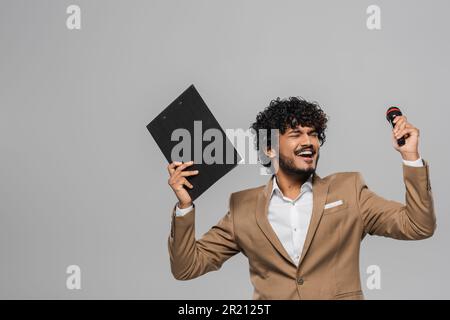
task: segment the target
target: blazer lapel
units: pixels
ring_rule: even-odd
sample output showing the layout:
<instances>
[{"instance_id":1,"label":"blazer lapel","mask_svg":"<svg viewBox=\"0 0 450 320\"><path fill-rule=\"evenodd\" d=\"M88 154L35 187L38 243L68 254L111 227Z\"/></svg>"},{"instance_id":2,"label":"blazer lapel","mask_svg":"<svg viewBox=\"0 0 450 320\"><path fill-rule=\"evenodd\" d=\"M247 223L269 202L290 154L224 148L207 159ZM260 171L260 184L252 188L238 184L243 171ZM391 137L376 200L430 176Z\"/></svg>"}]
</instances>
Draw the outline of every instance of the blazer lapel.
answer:
<instances>
[{"instance_id":1,"label":"blazer lapel","mask_svg":"<svg viewBox=\"0 0 450 320\"><path fill-rule=\"evenodd\" d=\"M255 214L256 214L256 220L258 225L265 235L270 242L281 255L289 262L295 265L289 255L286 251L272 227L268 219L268 208L270 200L270 197L273 185L273 174L269 181L263 190L258 195Z\"/></svg>"},{"instance_id":2,"label":"blazer lapel","mask_svg":"<svg viewBox=\"0 0 450 320\"><path fill-rule=\"evenodd\" d=\"M268 217L268 208L270 201L270 197L273 186L273 174L270 179L262 191L258 195L255 214L257 223L264 234L277 251L290 263L297 267L290 257L270 224ZM314 174L313 179L313 210L311 219L299 264L300 265L309 248L323 213L329 186L329 181L320 178L318 175Z\"/></svg>"},{"instance_id":3,"label":"blazer lapel","mask_svg":"<svg viewBox=\"0 0 450 320\"><path fill-rule=\"evenodd\" d=\"M313 180L313 209L311 218L308 230L299 263L299 267L302 262L310 246L313 239L318 226L322 217L330 183L329 179L326 180L321 178L315 174Z\"/></svg>"}]
</instances>

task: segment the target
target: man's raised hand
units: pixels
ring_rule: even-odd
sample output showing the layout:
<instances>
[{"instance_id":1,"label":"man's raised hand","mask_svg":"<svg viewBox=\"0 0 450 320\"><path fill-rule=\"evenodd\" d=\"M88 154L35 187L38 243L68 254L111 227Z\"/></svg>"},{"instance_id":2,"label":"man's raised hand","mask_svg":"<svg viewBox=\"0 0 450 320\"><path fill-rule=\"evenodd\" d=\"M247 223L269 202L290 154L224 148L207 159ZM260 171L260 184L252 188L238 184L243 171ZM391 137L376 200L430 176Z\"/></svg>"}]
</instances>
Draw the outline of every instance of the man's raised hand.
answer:
<instances>
[{"instance_id":1,"label":"man's raised hand","mask_svg":"<svg viewBox=\"0 0 450 320\"><path fill-rule=\"evenodd\" d=\"M167 168L170 176L168 180L168 183L173 190L179 202L178 205L180 209L186 208L192 205L192 199L187 191L184 186L185 186L191 189L194 187L186 178L188 176L196 175L200 172L198 170L188 171L182 171L186 168L190 166L195 162L191 161L183 163L178 161L173 161L175 162L170 163Z\"/></svg>"}]
</instances>

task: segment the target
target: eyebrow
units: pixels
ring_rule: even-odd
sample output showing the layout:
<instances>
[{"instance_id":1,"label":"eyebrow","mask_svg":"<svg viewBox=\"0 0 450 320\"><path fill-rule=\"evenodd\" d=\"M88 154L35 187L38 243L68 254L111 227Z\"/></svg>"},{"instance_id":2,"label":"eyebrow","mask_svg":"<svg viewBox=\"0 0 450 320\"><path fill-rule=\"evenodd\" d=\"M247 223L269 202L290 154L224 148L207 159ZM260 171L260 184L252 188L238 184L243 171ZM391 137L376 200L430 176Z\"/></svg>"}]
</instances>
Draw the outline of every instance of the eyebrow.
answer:
<instances>
[{"instance_id":1,"label":"eyebrow","mask_svg":"<svg viewBox=\"0 0 450 320\"><path fill-rule=\"evenodd\" d=\"M297 133L301 132L301 130L297 128L293 129L287 134ZM312 129L308 132L310 133L317 132L317 131L316 129Z\"/></svg>"}]
</instances>

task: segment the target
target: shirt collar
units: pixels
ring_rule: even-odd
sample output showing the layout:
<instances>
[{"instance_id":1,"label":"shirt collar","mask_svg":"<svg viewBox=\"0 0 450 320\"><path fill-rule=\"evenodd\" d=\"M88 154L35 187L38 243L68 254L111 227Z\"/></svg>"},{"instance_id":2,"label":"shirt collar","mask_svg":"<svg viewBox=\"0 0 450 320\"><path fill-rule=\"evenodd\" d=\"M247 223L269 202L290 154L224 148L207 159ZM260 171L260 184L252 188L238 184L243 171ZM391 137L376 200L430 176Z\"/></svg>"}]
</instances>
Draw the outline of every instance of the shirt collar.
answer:
<instances>
[{"instance_id":1,"label":"shirt collar","mask_svg":"<svg viewBox=\"0 0 450 320\"><path fill-rule=\"evenodd\" d=\"M301 188L300 193L301 194L306 191L312 191L312 179L313 175L312 173L305 183L303 183ZM277 183L276 176L277 175L273 175L273 185L272 190L270 196L272 196L275 191L279 192L280 195L283 195L282 192Z\"/></svg>"}]
</instances>

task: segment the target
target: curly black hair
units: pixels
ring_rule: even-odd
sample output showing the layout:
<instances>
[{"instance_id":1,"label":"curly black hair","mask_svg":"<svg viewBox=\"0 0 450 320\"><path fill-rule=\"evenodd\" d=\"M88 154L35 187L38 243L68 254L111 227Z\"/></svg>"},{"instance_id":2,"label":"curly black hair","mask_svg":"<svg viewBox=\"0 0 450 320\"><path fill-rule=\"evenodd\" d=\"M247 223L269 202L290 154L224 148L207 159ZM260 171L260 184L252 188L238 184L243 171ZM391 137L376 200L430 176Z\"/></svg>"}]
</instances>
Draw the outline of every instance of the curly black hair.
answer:
<instances>
[{"instance_id":1,"label":"curly black hair","mask_svg":"<svg viewBox=\"0 0 450 320\"><path fill-rule=\"evenodd\" d=\"M264 129L268 130L273 129L278 129L281 134L284 134L288 128L296 128L298 125L311 127L315 129L318 135L320 146L322 146L326 138L325 131L327 127L328 117L321 108L317 102L310 102L298 97L290 97L286 99L282 99L278 98L270 102L269 106L257 115L256 120L249 129L253 129L256 136L255 143L255 147L258 152L260 159L268 159L263 150L259 150L259 146L267 146L270 150L272 143L270 134L260 136L260 130ZM264 161L263 165L267 167L271 166L271 162ZM260 139L264 140L260 144Z\"/></svg>"}]
</instances>

